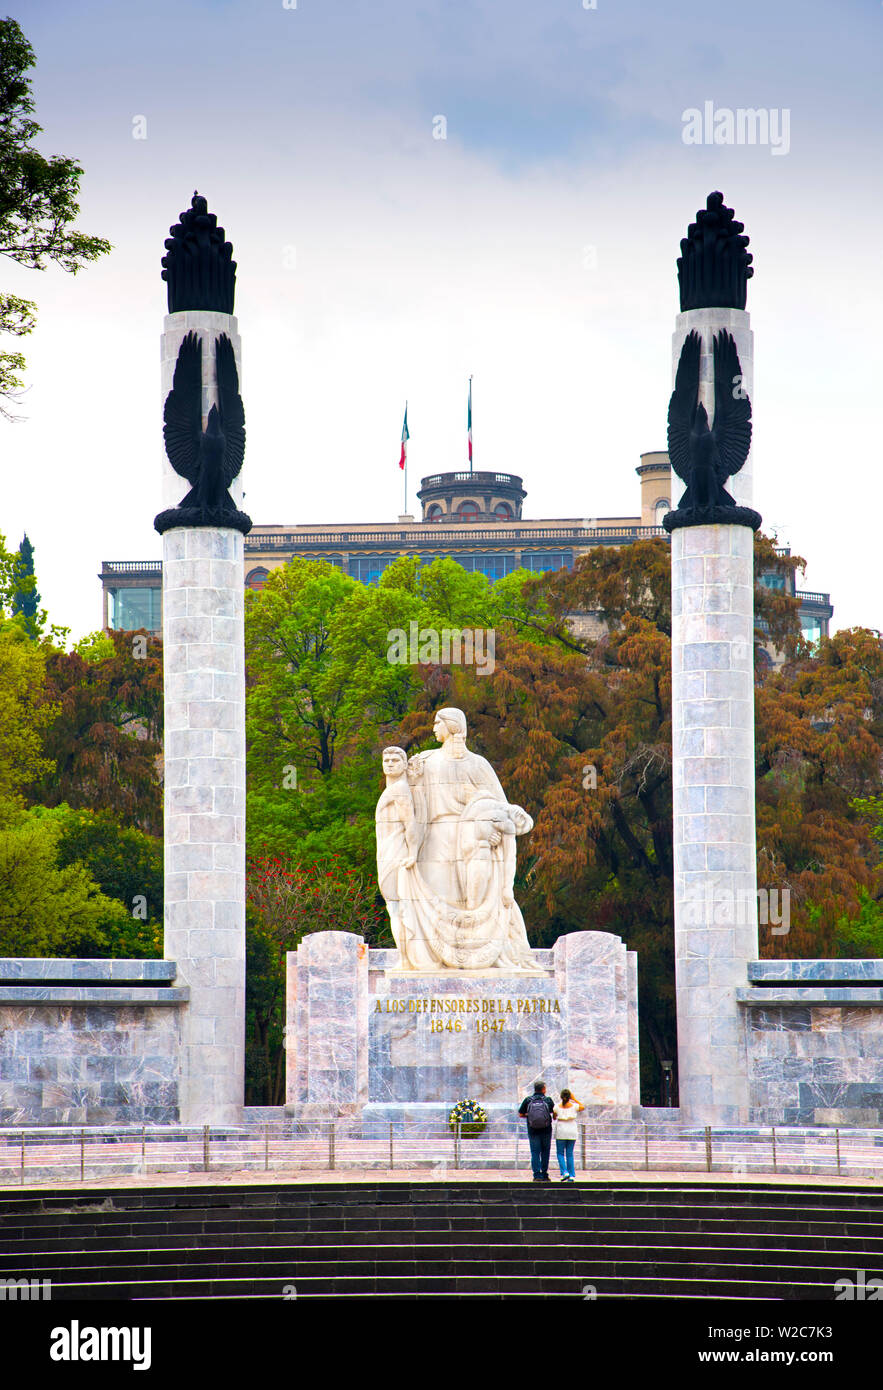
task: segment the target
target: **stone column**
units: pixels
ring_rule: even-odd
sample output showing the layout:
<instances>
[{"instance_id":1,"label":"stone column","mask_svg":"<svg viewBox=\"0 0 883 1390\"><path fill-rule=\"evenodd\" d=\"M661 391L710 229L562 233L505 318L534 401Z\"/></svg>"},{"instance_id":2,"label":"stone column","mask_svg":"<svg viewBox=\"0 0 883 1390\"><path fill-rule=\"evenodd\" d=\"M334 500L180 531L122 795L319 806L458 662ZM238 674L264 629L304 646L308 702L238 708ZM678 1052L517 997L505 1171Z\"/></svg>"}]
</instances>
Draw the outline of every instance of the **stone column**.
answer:
<instances>
[{"instance_id":1,"label":"stone column","mask_svg":"<svg viewBox=\"0 0 883 1390\"><path fill-rule=\"evenodd\" d=\"M178 980L190 988L190 1003L184 1021L180 1115L182 1124L240 1124L244 1092L245 968L245 727L243 535L226 527L174 527L163 535L163 602L165 742L165 957L177 962ZM239 366L239 340L233 315L211 311L186 311L168 315L163 338L162 399L167 397L181 340L188 331L199 331L203 345L203 418L214 401L214 340L220 332L231 337ZM163 506L176 507L189 487L163 459ZM241 473L229 491L237 506L241 505Z\"/></svg>"},{"instance_id":2,"label":"stone column","mask_svg":"<svg viewBox=\"0 0 883 1390\"><path fill-rule=\"evenodd\" d=\"M688 1122L721 1125L748 1123L747 1059L736 991L747 983L747 963L758 955L755 828L753 531L748 526L710 525L676 529L672 534L672 690L675 930L680 1108Z\"/></svg>"}]
</instances>

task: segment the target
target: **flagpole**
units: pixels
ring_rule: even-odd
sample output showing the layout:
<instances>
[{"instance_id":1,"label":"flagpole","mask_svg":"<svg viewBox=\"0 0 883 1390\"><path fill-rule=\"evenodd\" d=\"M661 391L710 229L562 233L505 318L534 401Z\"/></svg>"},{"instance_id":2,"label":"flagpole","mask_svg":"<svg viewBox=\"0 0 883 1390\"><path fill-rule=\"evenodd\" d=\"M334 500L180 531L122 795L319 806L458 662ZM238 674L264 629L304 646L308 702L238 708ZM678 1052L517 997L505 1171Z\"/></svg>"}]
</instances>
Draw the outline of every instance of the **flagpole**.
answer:
<instances>
[{"instance_id":1,"label":"flagpole","mask_svg":"<svg viewBox=\"0 0 883 1390\"><path fill-rule=\"evenodd\" d=\"M469 431L470 475L474 470L473 458L474 450L474 446L472 436L472 377L470 373L469 382Z\"/></svg>"},{"instance_id":2,"label":"flagpole","mask_svg":"<svg viewBox=\"0 0 883 1390\"><path fill-rule=\"evenodd\" d=\"M408 465L407 452L407 446L405 452L404 483L404 496L403 515L407 515L407 469ZM407 422L407 401L406 399L405 419Z\"/></svg>"}]
</instances>

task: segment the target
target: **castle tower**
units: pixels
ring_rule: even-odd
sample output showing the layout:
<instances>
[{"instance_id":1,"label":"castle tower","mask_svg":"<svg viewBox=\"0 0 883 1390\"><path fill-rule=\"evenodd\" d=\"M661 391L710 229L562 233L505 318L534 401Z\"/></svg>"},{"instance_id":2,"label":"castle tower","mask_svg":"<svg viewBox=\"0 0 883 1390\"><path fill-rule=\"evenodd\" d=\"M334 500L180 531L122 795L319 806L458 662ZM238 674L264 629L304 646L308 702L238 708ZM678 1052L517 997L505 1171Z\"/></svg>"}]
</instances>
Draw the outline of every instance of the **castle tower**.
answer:
<instances>
[{"instance_id":1,"label":"castle tower","mask_svg":"<svg viewBox=\"0 0 883 1390\"><path fill-rule=\"evenodd\" d=\"M162 340L162 395L164 416L163 509L154 523L163 536L165 907L165 957L177 961L177 979L191 990L184 1023L180 1115L183 1124L239 1124L244 1084L245 979L245 726L243 537L252 524L241 510L241 465L246 433L238 383L240 344L233 310L236 269L230 244L197 193L166 242L162 276L168 286L168 310Z\"/></svg>"},{"instance_id":2,"label":"castle tower","mask_svg":"<svg viewBox=\"0 0 883 1390\"><path fill-rule=\"evenodd\" d=\"M680 1107L688 1122L717 1125L742 1124L749 1120L745 1037L735 991L746 984L748 963L758 955L755 823L753 534L761 519L751 508L750 399L753 393L753 339L745 306L748 279L753 273L743 229L718 193L712 193L682 242L678 270L681 302L673 342L673 396L669 416L669 452L678 505L662 522L672 535L672 681L675 943ZM691 395L695 421L704 405L718 449L727 434L730 460L737 458L724 490L709 495L701 442L683 427L683 401ZM719 342L720 365L715 383L715 337Z\"/></svg>"}]
</instances>

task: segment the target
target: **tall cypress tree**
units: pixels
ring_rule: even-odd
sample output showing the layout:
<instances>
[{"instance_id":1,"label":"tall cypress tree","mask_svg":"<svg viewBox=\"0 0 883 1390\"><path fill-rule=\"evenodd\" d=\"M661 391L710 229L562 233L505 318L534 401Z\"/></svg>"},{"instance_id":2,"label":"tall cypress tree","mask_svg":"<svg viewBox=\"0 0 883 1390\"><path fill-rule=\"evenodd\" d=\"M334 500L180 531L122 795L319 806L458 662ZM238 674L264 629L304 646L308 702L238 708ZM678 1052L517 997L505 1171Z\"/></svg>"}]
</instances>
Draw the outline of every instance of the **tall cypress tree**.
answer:
<instances>
[{"instance_id":1,"label":"tall cypress tree","mask_svg":"<svg viewBox=\"0 0 883 1390\"><path fill-rule=\"evenodd\" d=\"M34 564L34 552L32 544L25 533L15 558L13 569L13 578L12 611L13 615L22 614L28 634L34 639L39 638L41 625L38 607L41 597L37 591Z\"/></svg>"}]
</instances>

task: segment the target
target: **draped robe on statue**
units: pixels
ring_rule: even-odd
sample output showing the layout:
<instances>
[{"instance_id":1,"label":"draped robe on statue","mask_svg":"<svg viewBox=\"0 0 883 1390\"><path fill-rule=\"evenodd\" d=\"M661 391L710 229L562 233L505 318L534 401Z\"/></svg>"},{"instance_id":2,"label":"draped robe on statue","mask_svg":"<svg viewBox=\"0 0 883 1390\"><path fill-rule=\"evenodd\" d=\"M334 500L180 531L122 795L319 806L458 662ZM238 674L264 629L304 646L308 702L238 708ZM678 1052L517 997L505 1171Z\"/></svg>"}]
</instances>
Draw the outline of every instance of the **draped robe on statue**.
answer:
<instances>
[{"instance_id":1,"label":"draped robe on statue","mask_svg":"<svg viewBox=\"0 0 883 1390\"><path fill-rule=\"evenodd\" d=\"M522 915L512 894L516 834L532 829L532 820L521 808L510 805L491 765L482 757L464 748L457 757L445 747L411 758L408 773L418 819L426 822L415 866L405 869L402 831L378 808L378 863L381 888L388 902L402 969L432 971L442 969L535 971Z\"/></svg>"}]
</instances>

